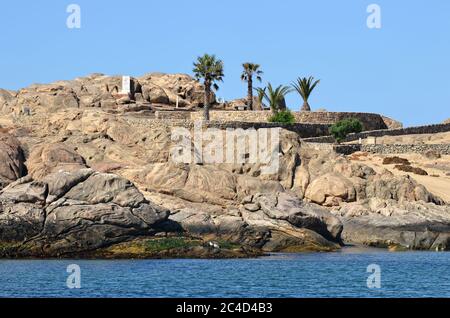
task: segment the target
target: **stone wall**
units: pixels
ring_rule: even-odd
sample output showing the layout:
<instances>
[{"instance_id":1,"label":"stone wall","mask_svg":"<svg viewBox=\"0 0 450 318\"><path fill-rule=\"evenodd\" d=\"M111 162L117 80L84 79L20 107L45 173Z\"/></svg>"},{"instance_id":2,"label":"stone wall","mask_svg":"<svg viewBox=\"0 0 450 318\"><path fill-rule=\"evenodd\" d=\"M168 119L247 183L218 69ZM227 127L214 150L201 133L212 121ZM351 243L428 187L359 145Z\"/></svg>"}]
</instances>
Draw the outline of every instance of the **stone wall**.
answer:
<instances>
[{"instance_id":1,"label":"stone wall","mask_svg":"<svg viewBox=\"0 0 450 318\"><path fill-rule=\"evenodd\" d=\"M383 154L400 154L411 153L424 154L429 151L435 151L443 155L450 155L450 144L419 144L421 145L413 144L401 144L367 145L354 144L348 145L336 145L324 144L330 146L338 153L348 155L355 152L360 151L372 153Z\"/></svg>"},{"instance_id":2,"label":"stone wall","mask_svg":"<svg viewBox=\"0 0 450 318\"><path fill-rule=\"evenodd\" d=\"M306 146L315 150L322 151L336 151L336 146L338 146L338 145L330 143L318 143L308 142L303 144Z\"/></svg>"},{"instance_id":3,"label":"stone wall","mask_svg":"<svg viewBox=\"0 0 450 318\"><path fill-rule=\"evenodd\" d=\"M216 128L224 130L228 128L237 129L241 128L244 129L281 128L297 133L300 138L306 138L314 136L324 136L328 134L328 125L320 124L302 124L298 123L294 124L286 124L263 122L258 123L252 122L222 121L211 121L206 123L202 123L202 128ZM139 118L130 116L124 116L123 119L133 126L145 125L147 127L155 127L159 128L163 127L169 129L175 127L181 127L189 129L193 129L196 121L189 120L177 119L169 118L171 119L163 118L160 119L156 118L147 118L143 117Z\"/></svg>"},{"instance_id":4,"label":"stone wall","mask_svg":"<svg viewBox=\"0 0 450 318\"><path fill-rule=\"evenodd\" d=\"M186 111L163 111L157 110L159 111L155 111L155 118L160 119L165 119L184 120L190 120L192 112Z\"/></svg>"},{"instance_id":5,"label":"stone wall","mask_svg":"<svg viewBox=\"0 0 450 318\"><path fill-rule=\"evenodd\" d=\"M429 134L446 132L450 131L450 123L448 124L442 124L422 126L404 128L396 129L382 130L366 131L359 133L353 134L349 134L343 142L349 142L370 137L396 136L406 135L423 134ZM335 141L332 136L325 136L319 137L308 138L303 141L309 142L316 143L334 143Z\"/></svg>"},{"instance_id":6,"label":"stone wall","mask_svg":"<svg viewBox=\"0 0 450 318\"><path fill-rule=\"evenodd\" d=\"M361 150L367 152L383 154L391 154L414 153L423 154L431 150L435 151L443 155L450 155L450 144L419 144L421 145L413 144L395 144L391 145L362 145Z\"/></svg>"},{"instance_id":7,"label":"stone wall","mask_svg":"<svg viewBox=\"0 0 450 318\"><path fill-rule=\"evenodd\" d=\"M214 121L226 121L251 122L255 123L268 122L269 117L273 114L269 111L220 111L210 111L210 119ZM202 110L197 112L191 112L191 120L201 120L203 115Z\"/></svg>"},{"instance_id":8,"label":"stone wall","mask_svg":"<svg viewBox=\"0 0 450 318\"><path fill-rule=\"evenodd\" d=\"M360 120L364 126L365 130L371 130L386 129L388 128L382 117L378 114L349 112L292 112L297 123L320 124L331 125L341 120L351 118L355 118ZM269 111L220 111L211 111L210 116L211 120L224 121L257 122L267 122L272 113ZM202 112L191 112L191 120L197 120L202 118Z\"/></svg>"}]
</instances>

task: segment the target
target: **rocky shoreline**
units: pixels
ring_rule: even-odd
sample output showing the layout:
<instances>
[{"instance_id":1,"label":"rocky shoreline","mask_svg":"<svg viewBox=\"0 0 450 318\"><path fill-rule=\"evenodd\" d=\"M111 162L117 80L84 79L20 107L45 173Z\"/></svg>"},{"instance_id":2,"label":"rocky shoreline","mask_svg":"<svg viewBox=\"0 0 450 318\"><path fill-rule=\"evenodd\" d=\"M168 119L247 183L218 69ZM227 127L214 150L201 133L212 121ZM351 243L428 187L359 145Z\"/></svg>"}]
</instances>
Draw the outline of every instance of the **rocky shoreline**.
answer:
<instances>
[{"instance_id":1,"label":"rocky shoreline","mask_svg":"<svg viewBox=\"0 0 450 318\"><path fill-rule=\"evenodd\" d=\"M407 174L399 177L386 169L376 170L352 157L311 148L293 131L280 129L279 170L271 175L263 175L261 164L189 164L173 162L171 151L176 145L170 134L173 127L164 122L160 125L140 114L110 112L102 106L102 81L109 81L103 77L63 83L64 90L76 84L86 101L101 99L98 106L60 107L55 95L55 85L33 87L16 95L34 101L36 107L29 115L3 114L0 119L0 258L64 258L71 257L104 258L224 258L255 257L273 252L336 251L346 243L395 249L450 250L450 205ZM197 94L187 88L199 86L182 77L191 102ZM48 110L44 103L49 100L54 102ZM176 80L165 78L175 87ZM97 97L88 94L96 91Z\"/></svg>"}]
</instances>

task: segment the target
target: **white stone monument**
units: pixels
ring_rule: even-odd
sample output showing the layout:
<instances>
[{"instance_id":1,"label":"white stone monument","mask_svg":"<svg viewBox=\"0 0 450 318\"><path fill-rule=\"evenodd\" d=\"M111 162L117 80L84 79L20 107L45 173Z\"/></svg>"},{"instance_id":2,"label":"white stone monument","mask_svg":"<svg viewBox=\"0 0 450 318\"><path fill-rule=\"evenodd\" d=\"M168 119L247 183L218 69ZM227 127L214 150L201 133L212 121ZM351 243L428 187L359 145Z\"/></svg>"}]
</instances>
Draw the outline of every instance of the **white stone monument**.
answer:
<instances>
[{"instance_id":1,"label":"white stone monument","mask_svg":"<svg viewBox=\"0 0 450 318\"><path fill-rule=\"evenodd\" d=\"M131 94L131 80L130 76L122 76L122 89L120 93L120 94L124 94L127 95Z\"/></svg>"}]
</instances>

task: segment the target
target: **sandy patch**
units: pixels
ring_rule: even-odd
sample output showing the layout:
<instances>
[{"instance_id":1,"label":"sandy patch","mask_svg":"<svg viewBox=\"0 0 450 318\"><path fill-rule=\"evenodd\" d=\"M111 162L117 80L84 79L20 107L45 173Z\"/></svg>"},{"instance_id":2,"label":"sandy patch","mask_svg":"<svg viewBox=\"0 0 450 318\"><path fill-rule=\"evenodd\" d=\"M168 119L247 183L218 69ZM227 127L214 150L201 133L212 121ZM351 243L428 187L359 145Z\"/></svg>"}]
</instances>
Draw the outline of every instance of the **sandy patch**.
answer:
<instances>
[{"instance_id":1,"label":"sandy patch","mask_svg":"<svg viewBox=\"0 0 450 318\"><path fill-rule=\"evenodd\" d=\"M422 176L404 172L394 169L395 164L389 165L383 165L382 162L385 157L391 157L394 155L364 154L362 155L357 153L348 157L356 162L361 162L373 168L377 173L381 173L385 168L397 176L404 175L409 175L419 183L423 185L432 193L438 196L448 203L450 203L450 155L443 156L439 159L428 159L418 154L404 154L396 155L409 160L412 166L424 169L430 175L426 176Z\"/></svg>"},{"instance_id":2,"label":"sandy patch","mask_svg":"<svg viewBox=\"0 0 450 318\"><path fill-rule=\"evenodd\" d=\"M377 137L377 143L380 144L450 144L450 132L444 132L446 133L425 134L411 135L393 136L389 136ZM358 143L358 141L353 141L350 143Z\"/></svg>"}]
</instances>

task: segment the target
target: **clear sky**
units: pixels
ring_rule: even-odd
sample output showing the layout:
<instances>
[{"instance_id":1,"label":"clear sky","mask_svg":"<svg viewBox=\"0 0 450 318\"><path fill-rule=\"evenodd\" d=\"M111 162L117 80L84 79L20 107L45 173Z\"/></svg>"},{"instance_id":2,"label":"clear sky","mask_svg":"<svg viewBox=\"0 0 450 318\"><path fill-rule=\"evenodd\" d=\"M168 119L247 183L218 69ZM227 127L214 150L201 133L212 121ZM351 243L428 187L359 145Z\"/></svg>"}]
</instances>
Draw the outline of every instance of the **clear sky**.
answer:
<instances>
[{"instance_id":1,"label":"clear sky","mask_svg":"<svg viewBox=\"0 0 450 318\"><path fill-rule=\"evenodd\" d=\"M308 0L188 0L131 0L127 1L109 0L18 0L2 2L0 13L1 46L0 73L0 88L17 89L35 83L44 83L81 76L96 72L112 75L120 74L138 76L150 72L191 73L193 60L202 53L214 53L225 62L225 79L217 95L229 99L244 97L247 87L240 81L241 63L248 61L260 64L265 72L263 85L270 81L273 85L288 84L299 76L314 76L322 80L310 100L312 108L324 108L331 111L357 111L382 113L404 122L406 126L441 122L450 116L450 0ZM69 29L66 25L68 4L77 3L81 8L81 29ZM381 29L368 29L366 21L368 16L367 7L374 2L381 7ZM288 97L289 108L297 111L301 103L299 96L292 92Z\"/></svg>"}]
</instances>

